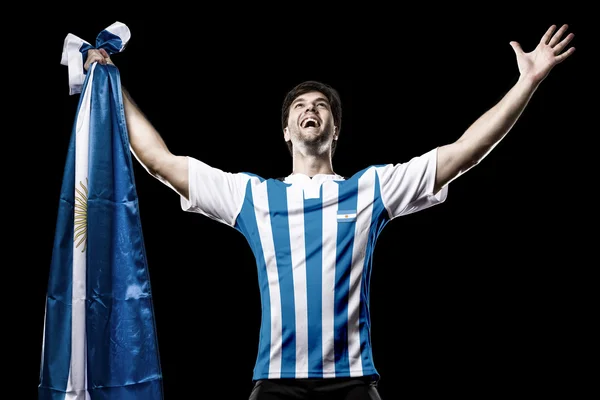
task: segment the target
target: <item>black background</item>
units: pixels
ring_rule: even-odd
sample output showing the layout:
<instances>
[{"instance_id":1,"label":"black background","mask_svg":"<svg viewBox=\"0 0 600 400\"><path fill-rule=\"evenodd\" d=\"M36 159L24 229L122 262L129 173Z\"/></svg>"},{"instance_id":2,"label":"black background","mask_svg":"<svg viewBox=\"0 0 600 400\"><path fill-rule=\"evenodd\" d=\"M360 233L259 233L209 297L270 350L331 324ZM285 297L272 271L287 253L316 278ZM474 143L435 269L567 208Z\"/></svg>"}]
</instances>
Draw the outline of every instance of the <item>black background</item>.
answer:
<instances>
[{"instance_id":1,"label":"black background","mask_svg":"<svg viewBox=\"0 0 600 400\"><path fill-rule=\"evenodd\" d=\"M534 396L542 390L558 390L576 370L576 380L585 381L590 377L575 359L589 351L582 341L588 321L581 310L589 302L583 286L592 264L579 250L590 241L581 236L592 217L575 214L592 203L591 182L583 178L589 158L577 156L590 146L598 127L585 124L594 100L585 100L591 84L583 72L585 52L592 52L581 10L522 14L494 10L424 7L411 10L390 8L327 15L315 5L301 4L289 14L254 17L237 8L235 15L173 7L173 14L156 9L151 16L104 10L91 14L63 14L37 25L45 42L33 50L46 76L36 84L44 121L31 146L44 173L37 190L36 219L37 251L28 256L35 276L27 321L35 327L27 340L35 361L27 363L27 391L35 394L42 337L44 304L64 162L79 95L68 96L67 67L59 65L63 40L69 32L93 44L98 33L116 21L127 24L133 36L124 52L112 56L124 84L175 154L188 155L230 172L247 171L266 177L286 176L292 168L280 126L281 103L287 90L305 79L321 80L339 89L343 104L343 123L333 169L347 176L371 164L400 162L457 139L477 117L494 105L517 80L518 71L510 40L519 41L526 52L533 49L550 24L569 23L577 51L546 78L512 131L482 163L450 185L447 203L392 222L381 234L375 253L371 300L374 361L381 375L380 390L383 400L439 397L452 394L467 398ZM247 399L258 342L260 304L254 260L245 239L230 227L180 210L178 196L146 173L136 161L135 175L153 294L166 399L197 398ZM202 392L211 388L227 394L212 397Z\"/></svg>"}]
</instances>

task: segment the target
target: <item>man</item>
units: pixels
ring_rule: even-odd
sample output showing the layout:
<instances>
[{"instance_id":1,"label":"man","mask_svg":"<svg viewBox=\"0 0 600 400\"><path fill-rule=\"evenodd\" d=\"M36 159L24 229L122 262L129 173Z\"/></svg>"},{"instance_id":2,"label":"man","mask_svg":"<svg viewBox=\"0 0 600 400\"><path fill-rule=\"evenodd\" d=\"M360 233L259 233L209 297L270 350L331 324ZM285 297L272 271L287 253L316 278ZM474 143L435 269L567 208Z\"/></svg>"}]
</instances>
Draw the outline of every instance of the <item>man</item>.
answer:
<instances>
[{"instance_id":1,"label":"man","mask_svg":"<svg viewBox=\"0 0 600 400\"><path fill-rule=\"evenodd\" d=\"M248 173L227 173L193 158L172 154L161 137L124 90L125 113L132 152L149 173L179 194L182 210L201 214L236 229L246 237L256 259L262 310L260 340L253 378L255 385L249 399L309 399L319 395L329 399L378 399L377 386L379 375L372 359L369 312L369 282L374 244L383 227L394 218L422 210L445 201L449 183L479 163L512 128L540 84L555 66L573 54L574 48L566 48L575 35L566 34L567 24L558 29L554 25L549 28L533 51L526 54L517 42L512 42L521 77L498 103L474 122L457 141L431 150L404 163L370 166L347 178L334 173L332 158L341 129L342 115L341 101L336 90L322 82L309 81L301 83L289 91L283 102L282 119L283 136L292 154L292 172L285 178L267 179ZM105 50L90 50L84 66L87 71L96 62L103 64L112 63Z\"/></svg>"}]
</instances>

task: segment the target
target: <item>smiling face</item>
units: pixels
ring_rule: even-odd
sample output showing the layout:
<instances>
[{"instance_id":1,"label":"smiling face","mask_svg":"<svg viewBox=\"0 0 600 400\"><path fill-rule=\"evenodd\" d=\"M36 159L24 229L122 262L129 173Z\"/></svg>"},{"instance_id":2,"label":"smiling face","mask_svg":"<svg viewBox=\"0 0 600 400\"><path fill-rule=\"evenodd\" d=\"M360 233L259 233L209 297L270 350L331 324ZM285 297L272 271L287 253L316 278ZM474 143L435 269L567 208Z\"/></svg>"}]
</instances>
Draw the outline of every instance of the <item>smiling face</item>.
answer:
<instances>
[{"instance_id":1,"label":"smiling face","mask_svg":"<svg viewBox=\"0 0 600 400\"><path fill-rule=\"evenodd\" d=\"M294 148L305 153L321 154L330 150L332 141L337 139L336 129L330 103L325 95L317 91L311 91L301 95L294 99L290 106L287 122L287 126L284 130L284 137L286 141L291 141Z\"/></svg>"}]
</instances>

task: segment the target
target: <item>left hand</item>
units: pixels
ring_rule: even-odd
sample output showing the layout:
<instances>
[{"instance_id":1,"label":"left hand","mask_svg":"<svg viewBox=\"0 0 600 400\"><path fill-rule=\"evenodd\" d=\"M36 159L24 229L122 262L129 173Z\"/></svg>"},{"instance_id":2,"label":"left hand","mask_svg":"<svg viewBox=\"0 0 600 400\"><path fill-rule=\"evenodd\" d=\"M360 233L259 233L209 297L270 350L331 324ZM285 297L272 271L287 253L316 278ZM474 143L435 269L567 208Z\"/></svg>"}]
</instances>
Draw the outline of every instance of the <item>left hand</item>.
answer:
<instances>
[{"instance_id":1,"label":"left hand","mask_svg":"<svg viewBox=\"0 0 600 400\"><path fill-rule=\"evenodd\" d=\"M518 42L514 41L509 42L516 54L519 71L522 77L527 77L531 79L536 83L540 83L548 75L552 68L566 59L575 51L574 46L565 51L569 43L575 37L572 32L561 40L569 25L565 24L555 33L557 26L553 24L546 32L535 49L529 53L525 53Z\"/></svg>"}]
</instances>

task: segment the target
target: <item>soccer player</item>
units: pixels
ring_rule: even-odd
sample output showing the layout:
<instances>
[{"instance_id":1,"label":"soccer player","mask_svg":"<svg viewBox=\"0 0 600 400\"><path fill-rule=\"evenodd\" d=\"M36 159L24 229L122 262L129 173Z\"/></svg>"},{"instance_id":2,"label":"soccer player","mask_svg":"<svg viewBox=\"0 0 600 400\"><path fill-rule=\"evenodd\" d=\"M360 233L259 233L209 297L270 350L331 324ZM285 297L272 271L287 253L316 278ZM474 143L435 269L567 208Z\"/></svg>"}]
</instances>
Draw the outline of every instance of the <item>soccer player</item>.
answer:
<instances>
[{"instance_id":1,"label":"soccer player","mask_svg":"<svg viewBox=\"0 0 600 400\"><path fill-rule=\"evenodd\" d=\"M314 394L342 400L378 399L377 386L379 375L372 358L369 313L369 282L374 244L383 227L395 218L422 210L445 201L449 183L480 162L512 128L540 84L555 66L573 54L575 48L567 46L575 35L566 35L567 26L550 26L533 51L525 53L517 42L511 42L520 72L519 79L499 102L479 118L454 142L430 150L403 163L369 166L348 177L341 176L334 172L332 160L342 123L342 105L338 92L326 84L314 81L302 82L288 92L282 107L282 131L293 158L291 174L283 178L266 178L248 173L228 173L191 157L172 154L159 134L138 108L127 91L123 88L125 113L132 152L149 173L178 193L182 210L201 214L233 228L246 237L256 259L262 312L259 347L253 375L254 387L249 399L309 399ZM96 62L102 64L113 63L105 50L91 49L83 66L87 70Z\"/></svg>"}]
</instances>

